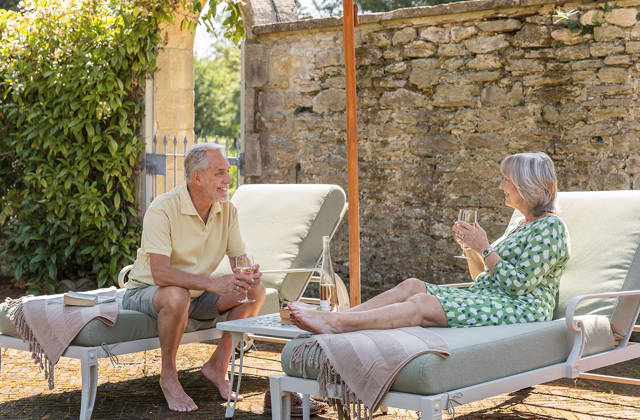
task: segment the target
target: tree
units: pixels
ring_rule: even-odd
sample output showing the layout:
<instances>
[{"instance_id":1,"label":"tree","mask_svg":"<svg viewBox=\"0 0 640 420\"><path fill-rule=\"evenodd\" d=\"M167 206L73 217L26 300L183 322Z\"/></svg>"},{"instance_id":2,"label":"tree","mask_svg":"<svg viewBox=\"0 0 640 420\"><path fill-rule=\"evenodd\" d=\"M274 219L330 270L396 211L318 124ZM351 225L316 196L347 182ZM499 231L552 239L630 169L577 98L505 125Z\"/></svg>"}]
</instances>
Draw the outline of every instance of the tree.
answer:
<instances>
[{"instance_id":1,"label":"tree","mask_svg":"<svg viewBox=\"0 0 640 420\"><path fill-rule=\"evenodd\" d=\"M240 49L228 43L217 43L216 48L216 54L212 59L196 59L194 63L195 91L195 131L198 136L213 136L238 137L240 129Z\"/></svg>"},{"instance_id":2,"label":"tree","mask_svg":"<svg viewBox=\"0 0 640 420\"><path fill-rule=\"evenodd\" d=\"M18 11L18 4L20 0L0 0L0 9Z\"/></svg>"},{"instance_id":3,"label":"tree","mask_svg":"<svg viewBox=\"0 0 640 420\"><path fill-rule=\"evenodd\" d=\"M0 9L0 185L0 263L32 291L53 292L61 279L95 278L100 286L111 283L122 264L130 261L139 242L139 227L134 199L134 166L144 144L139 134L143 111L144 82L156 69L155 57L161 40L158 27L168 9L141 6L137 0L25 0L21 14Z\"/></svg>"}]
</instances>

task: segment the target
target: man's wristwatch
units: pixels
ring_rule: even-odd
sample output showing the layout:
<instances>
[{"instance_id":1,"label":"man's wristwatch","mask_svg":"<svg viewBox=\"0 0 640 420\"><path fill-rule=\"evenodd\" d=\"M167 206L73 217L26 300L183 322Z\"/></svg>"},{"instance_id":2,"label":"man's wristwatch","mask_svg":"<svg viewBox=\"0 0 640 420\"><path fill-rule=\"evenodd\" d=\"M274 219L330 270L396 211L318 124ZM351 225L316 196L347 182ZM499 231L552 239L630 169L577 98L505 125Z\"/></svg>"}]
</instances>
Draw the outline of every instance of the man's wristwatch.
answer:
<instances>
[{"instance_id":1,"label":"man's wristwatch","mask_svg":"<svg viewBox=\"0 0 640 420\"><path fill-rule=\"evenodd\" d=\"M482 250L481 254L483 261L488 257L491 253L496 252L495 249L490 246Z\"/></svg>"}]
</instances>

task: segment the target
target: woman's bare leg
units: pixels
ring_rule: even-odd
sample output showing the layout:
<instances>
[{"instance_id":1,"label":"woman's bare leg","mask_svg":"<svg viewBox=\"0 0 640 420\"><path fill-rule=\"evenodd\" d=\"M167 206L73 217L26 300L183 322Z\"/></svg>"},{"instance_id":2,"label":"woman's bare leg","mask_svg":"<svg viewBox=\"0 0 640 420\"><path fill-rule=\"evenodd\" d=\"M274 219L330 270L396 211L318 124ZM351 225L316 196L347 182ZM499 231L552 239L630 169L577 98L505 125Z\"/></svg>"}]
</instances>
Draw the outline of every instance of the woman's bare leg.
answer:
<instances>
[{"instance_id":1,"label":"woman's bare leg","mask_svg":"<svg viewBox=\"0 0 640 420\"><path fill-rule=\"evenodd\" d=\"M416 278L408 278L394 287L382 293L359 305L349 309L347 312L357 312L369 310L387 306L396 303L404 302L412 296L426 292L426 287L424 282Z\"/></svg>"},{"instance_id":2,"label":"woman's bare leg","mask_svg":"<svg viewBox=\"0 0 640 420\"><path fill-rule=\"evenodd\" d=\"M337 313L327 313L301 307L293 303L289 304L293 317L293 322L302 329L316 333L339 333L370 329L389 329L413 326L434 327L448 327L447 318L440 302L436 297L422 293L411 296L404 301L368 310Z\"/></svg>"}]
</instances>

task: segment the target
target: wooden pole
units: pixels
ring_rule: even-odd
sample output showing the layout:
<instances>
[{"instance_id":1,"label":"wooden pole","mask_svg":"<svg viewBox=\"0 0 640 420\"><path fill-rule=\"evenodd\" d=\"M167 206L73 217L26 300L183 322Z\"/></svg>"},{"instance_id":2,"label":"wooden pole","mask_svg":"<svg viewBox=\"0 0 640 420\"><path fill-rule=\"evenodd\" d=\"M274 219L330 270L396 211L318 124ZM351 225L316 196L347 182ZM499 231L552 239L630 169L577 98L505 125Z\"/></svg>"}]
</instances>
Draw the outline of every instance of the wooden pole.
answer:
<instances>
[{"instance_id":1,"label":"wooden pole","mask_svg":"<svg viewBox=\"0 0 640 420\"><path fill-rule=\"evenodd\" d=\"M343 0L343 24L345 67L347 138L348 199L349 251L349 269L350 303L351 307L361 304L360 271L360 236L359 213L358 176L357 120L356 111L356 78L354 33L355 17L353 0Z\"/></svg>"}]
</instances>

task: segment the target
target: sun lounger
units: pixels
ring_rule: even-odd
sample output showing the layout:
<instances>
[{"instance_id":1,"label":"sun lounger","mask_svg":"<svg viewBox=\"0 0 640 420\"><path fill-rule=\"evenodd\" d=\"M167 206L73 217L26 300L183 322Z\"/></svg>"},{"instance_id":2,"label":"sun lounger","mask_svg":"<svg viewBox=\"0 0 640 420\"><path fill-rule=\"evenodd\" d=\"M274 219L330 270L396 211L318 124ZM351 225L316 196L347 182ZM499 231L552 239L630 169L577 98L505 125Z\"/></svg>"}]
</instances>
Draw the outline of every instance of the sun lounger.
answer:
<instances>
[{"instance_id":1,"label":"sun lounger","mask_svg":"<svg viewBox=\"0 0 640 420\"><path fill-rule=\"evenodd\" d=\"M302 295L322 254L322 236L333 234L346 210L344 191L337 185L270 185L262 184L241 186L231 200L238 209L241 231L248 253L264 268L272 272L263 275L263 282L267 288L267 299L260 314L277 313L283 300L296 300ZM80 419L90 419L95 399L98 379L98 359L118 355L159 348L159 340L157 336L157 322L143 313L122 309L121 300L125 289L119 289L118 293L119 313L116 325L110 328L97 320L92 321L84 327L62 356L81 359L82 389ZM215 329L216 320L202 322L190 318L181 343L200 342L219 338L221 332ZM0 310L0 347L27 350L27 346L20 337L4 311ZM226 261L213 275L231 272ZM131 266L122 269L118 280L121 288L125 277Z\"/></svg>"},{"instance_id":2,"label":"sun lounger","mask_svg":"<svg viewBox=\"0 0 640 420\"><path fill-rule=\"evenodd\" d=\"M572 256L562 279L553 321L524 324L456 329L433 329L449 343L452 356L446 360L430 353L417 357L400 372L382 405L421 411L421 419L441 419L443 410L459 405L561 378L575 378L586 371L640 357L640 343L631 343L630 339L640 308L640 191L613 191L609 192L572 192L559 194L560 216L564 219L570 232ZM270 377L273 419L288 419L288 392L295 392L318 395L317 372L307 366L307 379L302 378L302 373L289 365L292 349L300 340L294 340L285 346L282 355L282 367L285 374ZM607 379L601 377L590 375L591 379Z\"/></svg>"}]
</instances>

